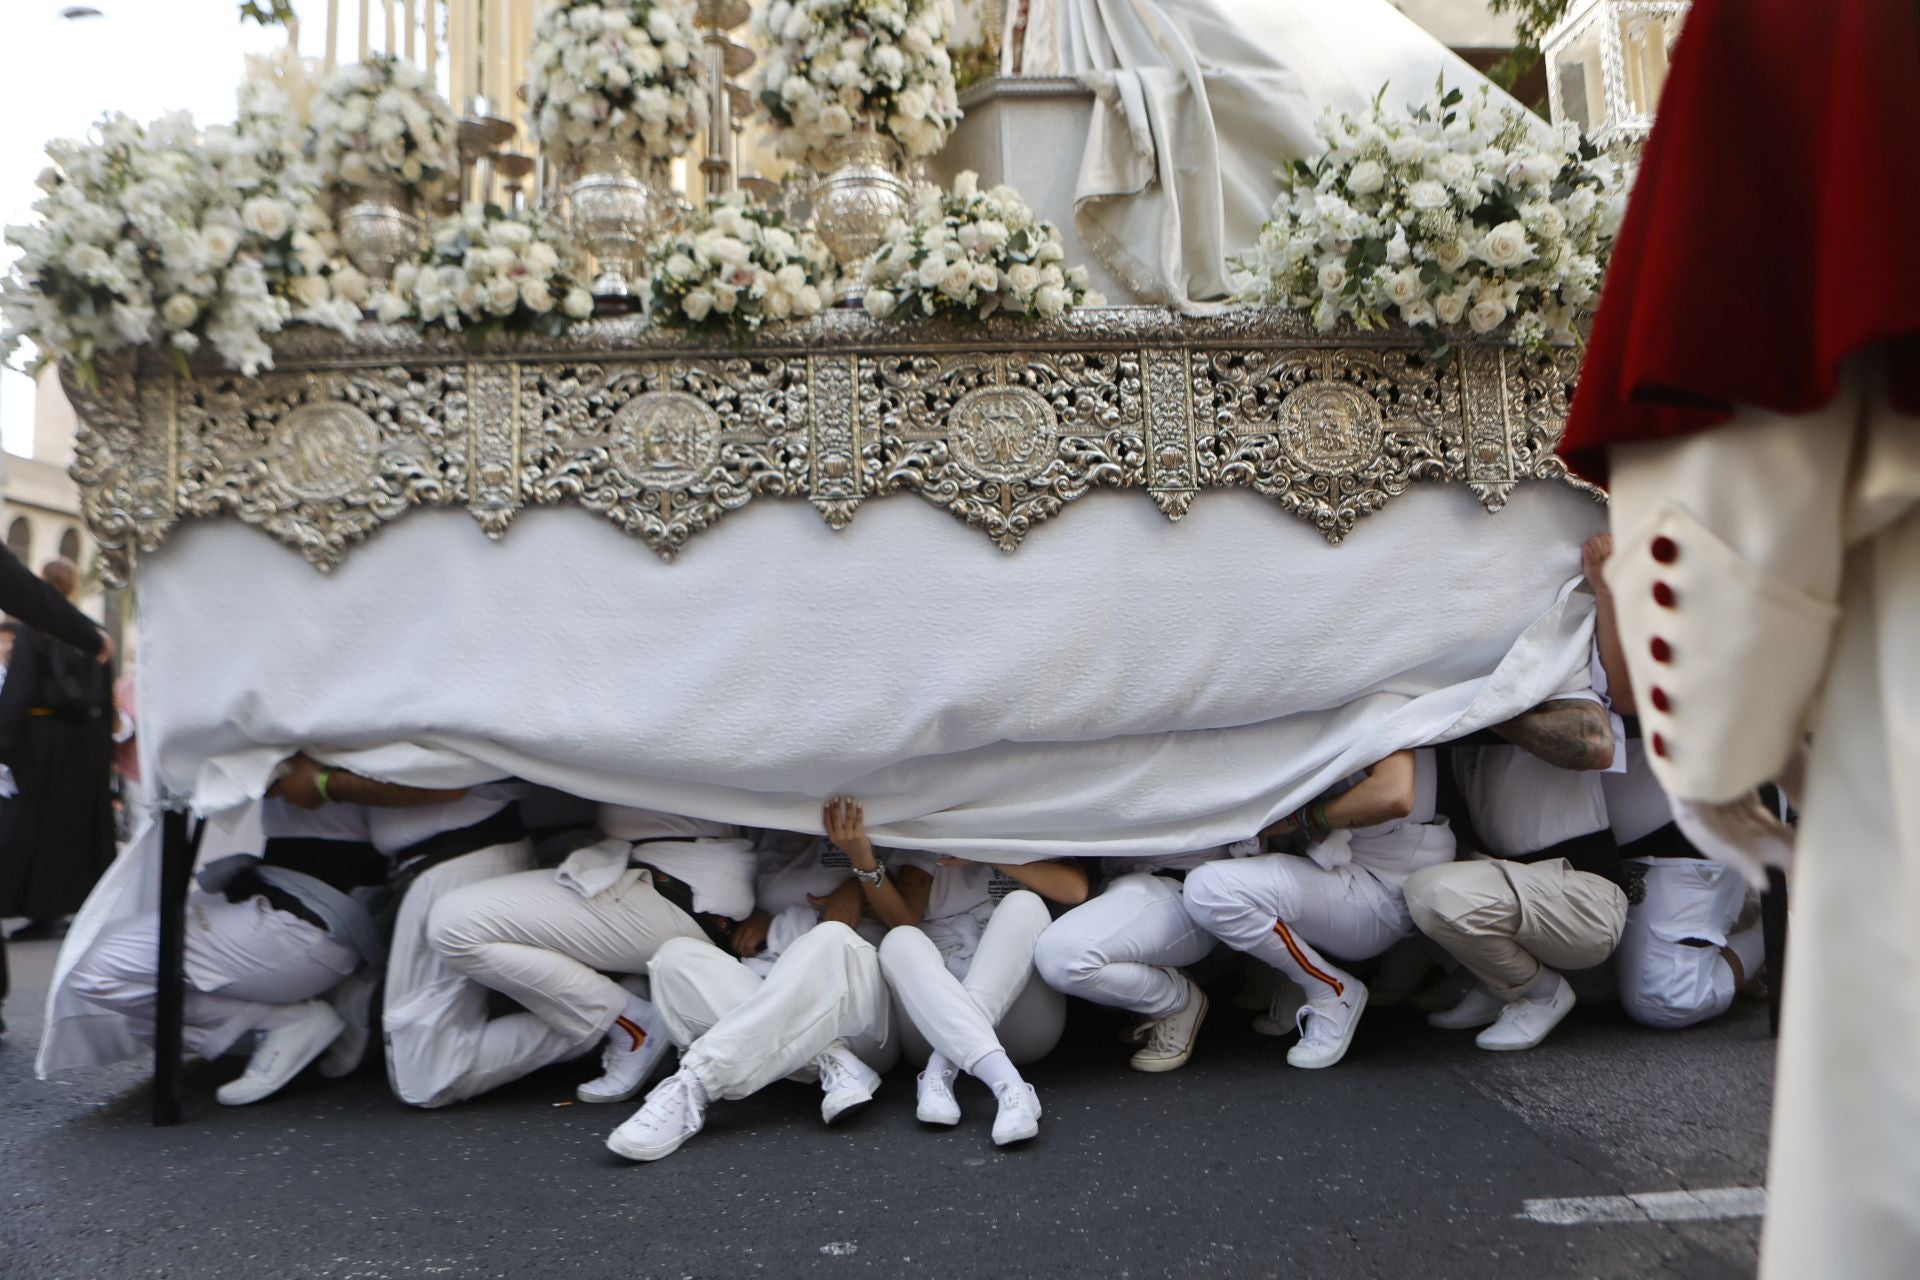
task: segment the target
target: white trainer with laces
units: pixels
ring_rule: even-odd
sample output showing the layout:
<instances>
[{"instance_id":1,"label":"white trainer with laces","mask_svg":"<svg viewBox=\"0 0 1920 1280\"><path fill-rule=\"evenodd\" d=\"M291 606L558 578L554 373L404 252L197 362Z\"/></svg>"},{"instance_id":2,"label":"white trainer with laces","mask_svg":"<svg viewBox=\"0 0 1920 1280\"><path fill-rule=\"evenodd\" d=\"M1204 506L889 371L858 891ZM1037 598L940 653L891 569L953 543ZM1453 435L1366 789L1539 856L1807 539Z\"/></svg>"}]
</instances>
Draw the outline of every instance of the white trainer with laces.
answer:
<instances>
[{"instance_id":1,"label":"white trainer with laces","mask_svg":"<svg viewBox=\"0 0 1920 1280\"><path fill-rule=\"evenodd\" d=\"M917 1096L916 1117L921 1123L944 1126L957 1125L961 1119L961 1112L954 1089L957 1073L956 1069L940 1072L922 1071L917 1078Z\"/></svg>"},{"instance_id":2,"label":"white trainer with laces","mask_svg":"<svg viewBox=\"0 0 1920 1280\"><path fill-rule=\"evenodd\" d=\"M845 1040L837 1040L815 1059L823 1095L821 1110L823 1120L830 1125L844 1115L871 1101L880 1083L880 1076L853 1053Z\"/></svg>"},{"instance_id":3,"label":"white trainer with laces","mask_svg":"<svg viewBox=\"0 0 1920 1280\"><path fill-rule=\"evenodd\" d=\"M215 1095L221 1104L231 1106L246 1105L269 1097L287 1084L326 1049L344 1031L345 1023L329 1004L317 999L304 1002L297 1020L263 1035L242 1075L218 1088Z\"/></svg>"},{"instance_id":4,"label":"white trainer with laces","mask_svg":"<svg viewBox=\"0 0 1920 1280\"><path fill-rule=\"evenodd\" d=\"M1365 984L1350 976L1343 979L1341 994L1329 993L1317 999L1310 999L1302 1006L1298 1015L1302 1039L1288 1051L1287 1060L1290 1066L1307 1069L1320 1069L1336 1065L1346 1054L1368 1002L1369 992Z\"/></svg>"},{"instance_id":5,"label":"white trainer with laces","mask_svg":"<svg viewBox=\"0 0 1920 1280\"><path fill-rule=\"evenodd\" d=\"M329 996L329 1002L343 1020L344 1029L322 1056L318 1069L321 1075L330 1078L341 1078L358 1069L364 1058L371 1039L371 1002L377 984L373 979L358 973L341 982Z\"/></svg>"},{"instance_id":6,"label":"white trainer with laces","mask_svg":"<svg viewBox=\"0 0 1920 1280\"><path fill-rule=\"evenodd\" d=\"M1494 1022L1476 1037L1476 1045L1482 1049L1496 1051L1518 1051L1532 1049L1542 1042L1575 1005L1575 993L1562 975L1548 971L1553 979L1544 993L1525 996L1507 1004Z\"/></svg>"},{"instance_id":7,"label":"white trainer with laces","mask_svg":"<svg viewBox=\"0 0 1920 1280\"><path fill-rule=\"evenodd\" d=\"M670 1045L663 1023L652 1005L635 998L610 1031L602 1057L603 1075L576 1088L576 1098L583 1103L609 1103L626 1101L640 1092L664 1060Z\"/></svg>"},{"instance_id":8,"label":"white trainer with laces","mask_svg":"<svg viewBox=\"0 0 1920 1280\"><path fill-rule=\"evenodd\" d=\"M633 1161L655 1161L673 1153L703 1127L707 1106L706 1092L690 1074L680 1071L654 1087L638 1111L608 1136L607 1147L616 1154Z\"/></svg>"},{"instance_id":9,"label":"white trainer with laces","mask_svg":"<svg viewBox=\"0 0 1920 1280\"><path fill-rule=\"evenodd\" d=\"M1439 1029L1462 1030L1488 1026L1496 1020L1508 1005L1476 981L1455 1006L1449 1009L1429 1014L1427 1020L1429 1025Z\"/></svg>"},{"instance_id":10,"label":"white trainer with laces","mask_svg":"<svg viewBox=\"0 0 1920 1280\"><path fill-rule=\"evenodd\" d=\"M1252 1020L1252 1030L1259 1035L1274 1037L1292 1036L1297 1030L1299 1014L1306 1001L1305 991L1297 984L1289 980L1281 985L1274 995L1267 1011Z\"/></svg>"},{"instance_id":11,"label":"white trainer with laces","mask_svg":"<svg viewBox=\"0 0 1920 1280\"><path fill-rule=\"evenodd\" d=\"M1033 1138L1038 1134L1041 1108L1036 1092L1032 1085L1023 1082L1018 1084L1001 1084L993 1088L999 1107L992 1131L993 1142L999 1146L1007 1146Z\"/></svg>"},{"instance_id":12,"label":"white trainer with laces","mask_svg":"<svg viewBox=\"0 0 1920 1280\"><path fill-rule=\"evenodd\" d=\"M1147 1035L1142 1048L1131 1057L1129 1065L1136 1070L1146 1072L1165 1072L1183 1067L1192 1055L1198 1029L1207 1014L1208 1000L1204 992L1189 977L1181 976L1188 989L1187 1005L1175 1013L1146 1024Z\"/></svg>"}]
</instances>

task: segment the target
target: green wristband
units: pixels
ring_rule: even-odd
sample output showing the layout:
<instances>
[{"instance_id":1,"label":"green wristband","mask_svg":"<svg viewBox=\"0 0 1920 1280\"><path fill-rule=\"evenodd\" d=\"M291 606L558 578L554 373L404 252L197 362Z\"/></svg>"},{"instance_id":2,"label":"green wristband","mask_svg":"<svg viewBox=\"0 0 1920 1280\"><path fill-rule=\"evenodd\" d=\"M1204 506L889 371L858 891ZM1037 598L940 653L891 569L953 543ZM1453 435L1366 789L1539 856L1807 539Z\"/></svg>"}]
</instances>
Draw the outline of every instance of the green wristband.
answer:
<instances>
[{"instance_id":1,"label":"green wristband","mask_svg":"<svg viewBox=\"0 0 1920 1280\"><path fill-rule=\"evenodd\" d=\"M332 771L328 768L323 768L318 771L315 780L315 789L323 801L331 804L331 797L329 793L329 784Z\"/></svg>"}]
</instances>

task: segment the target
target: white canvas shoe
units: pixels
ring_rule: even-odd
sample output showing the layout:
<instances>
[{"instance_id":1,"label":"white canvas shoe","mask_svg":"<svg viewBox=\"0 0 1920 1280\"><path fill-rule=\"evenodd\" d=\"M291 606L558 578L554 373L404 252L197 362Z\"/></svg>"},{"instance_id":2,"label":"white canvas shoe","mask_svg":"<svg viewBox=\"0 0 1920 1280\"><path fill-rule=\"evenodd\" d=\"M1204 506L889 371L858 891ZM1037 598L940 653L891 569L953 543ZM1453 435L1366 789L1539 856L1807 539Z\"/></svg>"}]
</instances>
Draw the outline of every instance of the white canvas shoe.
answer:
<instances>
[{"instance_id":1,"label":"white canvas shoe","mask_svg":"<svg viewBox=\"0 0 1920 1280\"><path fill-rule=\"evenodd\" d=\"M607 1147L616 1154L633 1161L655 1161L672 1153L703 1128L707 1105L705 1091L691 1075L680 1071L651 1090L640 1109L607 1138Z\"/></svg>"},{"instance_id":2,"label":"white canvas shoe","mask_svg":"<svg viewBox=\"0 0 1920 1280\"><path fill-rule=\"evenodd\" d=\"M329 996L329 1002L342 1019L345 1028L322 1056L318 1068L320 1075L330 1078L341 1078L359 1069L371 1041L371 1005L376 983L373 979L357 974L340 983Z\"/></svg>"},{"instance_id":3,"label":"white canvas shoe","mask_svg":"<svg viewBox=\"0 0 1920 1280\"><path fill-rule=\"evenodd\" d=\"M609 1033L602 1059L603 1075L576 1088L576 1098L583 1103L609 1103L627 1101L642 1090L664 1060L670 1045L660 1018L650 1003L634 998Z\"/></svg>"},{"instance_id":4,"label":"white canvas shoe","mask_svg":"<svg viewBox=\"0 0 1920 1280\"><path fill-rule=\"evenodd\" d=\"M1482 1049L1496 1051L1516 1051L1532 1049L1542 1042L1575 1005L1575 994L1563 976L1555 973L1546 994L1529 996L1507 1003L1494 1022L1476 1037L1476 1045Z\"/></svg>"},{"instance_id":5,"label":"white canvas shoe","mask_svg":"<svg viewBox=\"0 0 1920 1280\"><path fill-rule=\"evenodd\" d=\"M1163 1072L1177 1069L1185 1065L1192 1055L1197 1032L1207 1012L1208 1002L1206 995L1191 979L1181 975L1188 989L1188 1002L1180 1011L1147 1024L1147 1035L1143 1047L1131 1057L1129 1065L1136 1070L1146 1072Z\"/></svg>"},{"instance_id":6,"label":"white canvas shoe","mask_svg":"<svg viewBox=\"0 0 1920 1280\"><path fill-rule=\"evenodd\" d=\"M1273 1037L1291 1036L1297 1031L1299 1012L1306 1002L1305 992L1298 984L1289 980L1284 982L1276 992L1267 1010L1253 1019L1252 1028L1257 1034Z\"/></svg>"},{"instance_id":7,"label":"white canvas shoe","mask_svg":"<svg viewBox=\"0 0 1920 1280\"><path fill-rule=\"evenodd\" d=\"M1033 1138L1038 1134L1041 1107L1034 1087L1023 1082L1019 1084L1003 1084L995 1087L994 1091L999 1107L992 1131L993 1142L999 1146L1007 1146Z\"/></svg>"},{"instance_id":8,"label":"white canvas shoe","mask_svg":"<svg viewBox=\"0 0 1920 1280\"><path fill-rule=\"evenodd\" d=\"M1320 1069L1336 1065L1347 1052L1370 997L1367 985L1347 975L1343 980L1343 992L1338 995L1330 993L1320 998L1308 1000L1301 1008L1298 1016L1302 1039L1288 1051L1287 1060L1290 1066L1307 1069Z\"/></svg>"},{"instance_id":9,"label":"white canvas shoe","mask_svg":"<svg viewBox=\"0 0 1920 1280\"><path fill-rule=\"evenodd\" d=\"M1463 1030L1488 1026L1496 1020L1507 1006L1506 1002L1495 996L1477 981L1452 1008L1428 1014L1427 1023L1436 1028L1451 1030Z\"/></svg>"},{"instance_id":10,"label":"white canvas shoe","mask_svg":"<svg viewBox=\"0 0 1920 1280\"><path fill-rule=\"evenodd\" d=\"M917 1078L917 1096L916 1117L922 1123L952 1127L961 1121L961 1113L954 1088L958 1070L940 1072L922 1071Z\"/></svg>"},{"instance_id":11,"label":"white canvas shoe","mask_svg":"<svg viewBox=\"0 0 1920 1280\"><path fill-rule=\"evenodd\" d=\"M844 1115L871 1101L880 1083L880 1076L855 1055L844 1040L837 1040L815 1060L823 1093L821 1112L823 1120L830 1125Z\"/></svg>"},{"instance_id":12,"label":"white canvas shoe","mask_svg":"<svg viewBox=\"0 0 1920 1280\"><path fill-rule=\"evenodd\" d=\"M219 1087L215 1094L220 1104L232 1106L246 1105L269 1097L287 1084L326 1049L343 1031L345 1024L331 1006L319 999L304 1002L301 1014L297 1020L263 1035L244 1072L234 1080Z\"/></svg>"}]
</instances>

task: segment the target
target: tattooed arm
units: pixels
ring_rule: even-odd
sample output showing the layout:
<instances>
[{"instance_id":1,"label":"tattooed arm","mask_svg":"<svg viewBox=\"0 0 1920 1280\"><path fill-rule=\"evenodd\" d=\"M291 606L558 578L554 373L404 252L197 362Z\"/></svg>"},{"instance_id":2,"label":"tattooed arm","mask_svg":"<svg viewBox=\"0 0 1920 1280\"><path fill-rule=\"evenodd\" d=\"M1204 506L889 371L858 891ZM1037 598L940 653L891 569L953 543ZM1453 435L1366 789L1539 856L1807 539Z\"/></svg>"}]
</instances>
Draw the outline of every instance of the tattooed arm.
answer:
<instances>
[{"instance_id":1,"label":"tattooed arm","mask_svg":"<svg viewBox=\"0 0 1920 1280\"><path fill-rule=\"evenodd\" d=\"M1556 766L1576 771L1603 770L1611 766L1616 748L1609 712L1601 703L1583 699L1565 699L1546 702L1506 722L1492 727L1492 732Z\"/></svg>"}]
</instances>

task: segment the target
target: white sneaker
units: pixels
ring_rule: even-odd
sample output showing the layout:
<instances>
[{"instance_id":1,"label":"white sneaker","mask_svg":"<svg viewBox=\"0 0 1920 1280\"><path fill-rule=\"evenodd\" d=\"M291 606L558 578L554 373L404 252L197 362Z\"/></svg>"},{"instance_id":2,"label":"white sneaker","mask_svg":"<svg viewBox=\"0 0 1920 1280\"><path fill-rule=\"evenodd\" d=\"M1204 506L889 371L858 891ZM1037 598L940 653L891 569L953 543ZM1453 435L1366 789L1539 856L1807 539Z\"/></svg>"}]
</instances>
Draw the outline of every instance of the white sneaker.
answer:
<instances>
[{"instance_id":1,"label":"white sneaker","mask_svg":"<svg viewBox=\"0 0 1920 1280\"><path fill-rule=\"evenodd\" d=\"M844 1040L837 1040L815 1060L823 1093L821 1113L824 1122L831 1124L845 1114L871 1101L880 1083L880 1076L855 1055Z\"/></svg>"},{"instance_id":2,"label":"white sneaker","mask_svg":"<svg viewBox=\"0 0 1920 1280\"><path fill-rule=\"evenodd\" d=\"M372 978L356 975L341 982L330 995L329 1002L343 1020L344 1029L321 1057L318 1069L322 1077L341 1078L359 1069L371 1041L371 1005L376 983Z\"/></svg>"},{"instance_id":3,"label":"white sneaker","mask_svg":"<svg viewBox=\"0 0 1920 1280\"><path fill-rule=\"evenodd\" d=\"M999 1106L992 1132L993 1142L999 1146L1007 1146L1033 1138L1038 1134L1041 1108L1036 1092L1032 1086L1023 1082L1019 1084L1001 1084L994 1089Z\"/></svg>"},{"instance_id":4,"label":"white sneaker","mask_svg":"<svg viewBox=\"0 0 1920 1280\"><path fill-rule=\"evenodd\" d=\"M639 1110L609 1135L606 1146L616 1154L634 1161L655 1161L673 1153L703 1127L707 1104L704 1088L687 1072L676 1072L652 1090Z\"/></svg>"},{"instance_id":5,"label":"white sneaker","mask_svg":"<svg viewBox=\"0 0 1920 1280\"><path fill-rule=\"evenodd\" d=\"M1292 1036L1297 1030L1299 1014L1306 1001L1305 993L1299 985L1289 980L1283 983L1274 996L1266 1012L1255 1017L1252 1022L1252 1031L1263 1036L1278 1037Z\"/></svg>"},{"instance_id":6,"label":"white sneaker","mask_svg":"<svg viewBox=\"0 0 1920 1280\"><path fill-rule=\"evenodd\" d=\"M652 1004L635 999L609 1033L602 1059L603 1075L576 1088L576 1098L583 1103L609 1103L626 1101L640 1092L664 1060L670 1043Z\"/></svg>"},{"instance_id":7,"label":"white sneaker","mask_svg":"<svg viewBox=\"0 0 1920 1280\"><path fill-rule=\"evenodd\" d=\"M217 1088L216 1097L221 1104L235 1106L257 1102L276 1093L325 1050L342 1032L345 1024L331 1006L320 1000L305 1001L299 1019L263 1035L244 1072L234 1080Z\"/></svg>"},{"instance_id":8,"label":"white sneaker","mask_svg":"<svg viewBox=\"0 0 1920 1280\"><path fill-rule=\"evenodd\" d=\"M916 1117L922 1123L944 1126L957 1125L962 1116L954 1089L958 1069L941 1072L922 1071L917 1078L917 1096Z\"/></svg>"},{"instance_id":9,"label":"white sneaker","mask_svg":"<svg viewBox=\"0 0 1920 1280\"><path fill-rule=\"evenodd\" d=\"M1365 983L1346 975L1343 979L1343 993L1309 1000L1302 1006L1298 1015L1302 1039L1288 1051L1287 1060L1290 1066L1308 1069L1326 1068L1337 1064L1347 1052L1369 999L1369 991Z\"/></svg>"},{"instance_id":10,"label":"white sneaker","mask_svg":"<svg viewBox=\"0 0 1920 1280\"><path fill-rule=\"evenodd\" d=\"M1507 1004L1494 1022L1476 1037L1476 1045L1483 1049L1497 1051L1515 1051L1531 1049L1541 1043L1575 1005L1575 994L1562 975L1553 973L1553 982L1545 995L1523 997Z\"/></svg>"},{"instance_id":11,"label":"white sneaker","mask_svg":"<svg viewBox=\"0 0 1920 1280\"><path fill-rule=\"evenodd\" d=\"M1487 1026L1495 1021L1508 1005L1476 981L1453 1008L1428 1014L1427 1021L1431 1027L1450 1030L1463 1030Z\"/></svg>"},{"instance_id":12,"label":"white sneaker","mask_svg":"<svg viewBox=\"0 0 1920 1280\"><path fill-rule=\"evenodd\" d=\"M1188 999L1184 1008L1173 1014L1146 1024L1147 1034L1143 1047L1131 1057L1129 1065L1136 1070L1146 1072L1163 1072L1178 1069L1190 1059L1199 1027L1207 1012L1208 998L1193 981L1183 975L1188 991Z\"/></svg>"}]
</instances>

